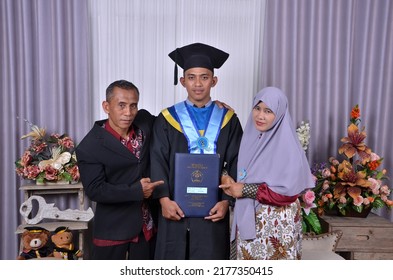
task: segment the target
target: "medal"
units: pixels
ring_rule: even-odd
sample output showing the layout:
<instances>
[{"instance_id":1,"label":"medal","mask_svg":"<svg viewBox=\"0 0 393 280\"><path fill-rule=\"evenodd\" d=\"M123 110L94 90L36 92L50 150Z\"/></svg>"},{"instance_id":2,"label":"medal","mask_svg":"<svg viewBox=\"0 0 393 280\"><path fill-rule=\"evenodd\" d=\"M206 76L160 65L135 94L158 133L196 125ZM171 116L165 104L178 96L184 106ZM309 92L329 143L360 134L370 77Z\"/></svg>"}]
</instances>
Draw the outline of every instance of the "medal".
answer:
<instances>
[{"instance_id":1,"label":"medal","mask_svg":"<svg viewBox=\"0 0 393 280\"><path fill-rule=\"evenodd\" d=\"M207 149L209 144L209 142L207 138L202 136L197 139L197 144L200 149Z\"/></svg>"}]
</instances>

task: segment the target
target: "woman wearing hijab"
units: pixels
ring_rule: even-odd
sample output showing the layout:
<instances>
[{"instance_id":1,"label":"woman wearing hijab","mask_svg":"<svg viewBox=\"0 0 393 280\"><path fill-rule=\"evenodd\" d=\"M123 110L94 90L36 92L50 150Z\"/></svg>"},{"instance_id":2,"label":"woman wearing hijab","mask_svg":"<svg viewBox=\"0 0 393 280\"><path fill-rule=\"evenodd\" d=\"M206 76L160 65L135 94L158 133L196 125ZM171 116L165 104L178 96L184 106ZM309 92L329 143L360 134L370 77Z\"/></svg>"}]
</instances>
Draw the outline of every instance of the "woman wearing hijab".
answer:
<instances>
[{"instance_id":1,"label":"woman wearing hijab","mask_svg":"<svg viewBox=\"0 0 393 280\"><path fill-rule=\"evenodd\" d=\"M254 98L252 111L248 119L241 142L238 159L238 170L237 183L229 178L220 186L226 194L236 197L231 237L232 241L236 239L237 259L301 259L301 251L302 228L301 219L301 209L298 199L299 194L305 189L312 188L314 184L307 159L298 139L288 108L287 96L279 89L274 87L267 87L260 91Z\"/></svg>"}]
</instances>

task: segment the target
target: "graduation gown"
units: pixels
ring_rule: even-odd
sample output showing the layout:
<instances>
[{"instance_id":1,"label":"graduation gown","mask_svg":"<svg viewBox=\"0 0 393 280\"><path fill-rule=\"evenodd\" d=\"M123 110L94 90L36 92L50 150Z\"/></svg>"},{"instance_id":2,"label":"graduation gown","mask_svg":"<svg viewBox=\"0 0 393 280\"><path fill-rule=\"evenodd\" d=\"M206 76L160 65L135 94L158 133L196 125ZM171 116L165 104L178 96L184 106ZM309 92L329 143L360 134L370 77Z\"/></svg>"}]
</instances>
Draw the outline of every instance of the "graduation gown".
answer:
<instances>
[{"instance_id":1,"label":"graduation gown","mask_svg":"<svg viewBox=\"0 0 393 280\"><path fill-rule=\"evenodd\" d=\"M155 259L185 259L187 247L187 232L189 228L189 239L190 245L188 254L190 259L229 259L229 210L226 217L218 222L214 222L200 218L184 218L179 221L173 221L165 219L160 212L158 224L157 243L155 254ZM178 122L169 112L173 112L173 107L163 110L156 119L153 129L153 136L151 150L152 180L165 180L164 184L157 187L153 194L154 198L168 197L173 201L173 196L175 156L176 153L188 153L188 142ZM242 133L241 125L235 113L231 111L227 111L226 115L217 140L217 154L220 154L220 163L221 169L226 162L226 169L233 178L236 178L237 159ZM232 198L226 195L220 190L220 199L225 200L231 200Z\"/></svg>"}]
</instances>

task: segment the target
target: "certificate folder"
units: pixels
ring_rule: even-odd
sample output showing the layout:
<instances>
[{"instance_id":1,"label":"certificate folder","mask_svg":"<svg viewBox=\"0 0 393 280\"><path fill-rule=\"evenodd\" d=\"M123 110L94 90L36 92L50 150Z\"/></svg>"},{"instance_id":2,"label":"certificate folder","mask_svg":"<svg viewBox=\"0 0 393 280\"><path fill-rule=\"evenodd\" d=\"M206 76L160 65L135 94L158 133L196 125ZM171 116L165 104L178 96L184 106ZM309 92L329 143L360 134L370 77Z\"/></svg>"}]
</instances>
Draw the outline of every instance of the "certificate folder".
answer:
<instances>
[{"instance_id":1,"label":"certificate folder","mask_svg":"<svg viewBox=\"0 0 393 280\"><path fill-rule=\"evenodd\" d=\"M183 211L186 217L204 217L209 216L209 212L218 201L219 171L219 154L199 154L177 153L175 156L175 174L174 195L174 199Z\"/></svg>"}]
</instances>

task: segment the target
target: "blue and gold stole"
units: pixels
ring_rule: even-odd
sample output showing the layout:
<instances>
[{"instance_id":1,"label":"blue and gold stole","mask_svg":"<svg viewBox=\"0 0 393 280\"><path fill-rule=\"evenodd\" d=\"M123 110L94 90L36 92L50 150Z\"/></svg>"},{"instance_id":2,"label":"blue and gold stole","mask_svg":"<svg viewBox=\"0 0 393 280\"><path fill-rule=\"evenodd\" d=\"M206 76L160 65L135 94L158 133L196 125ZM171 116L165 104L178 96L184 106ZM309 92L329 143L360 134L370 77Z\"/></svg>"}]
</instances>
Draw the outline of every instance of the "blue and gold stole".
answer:
<instances>
[{"instance_id":1,"label":"blue and gold stole","mask_svg":"<svg viewBox=\"0 0 393 280\"><path fill-rule=\"evenodd\" d=\"M191 108L184 102L180 102L169 108L163 110L162 113L168 122L176 129L184 134L187 139L189 153L200 154L215 154L217 149L217 141L220 131L229 121L233 115L233 112L225 108L220 108L215 104L210 105L213 106L208 115L204 129L198 128L198 125Z\"/></svg>"}]
</instances>

